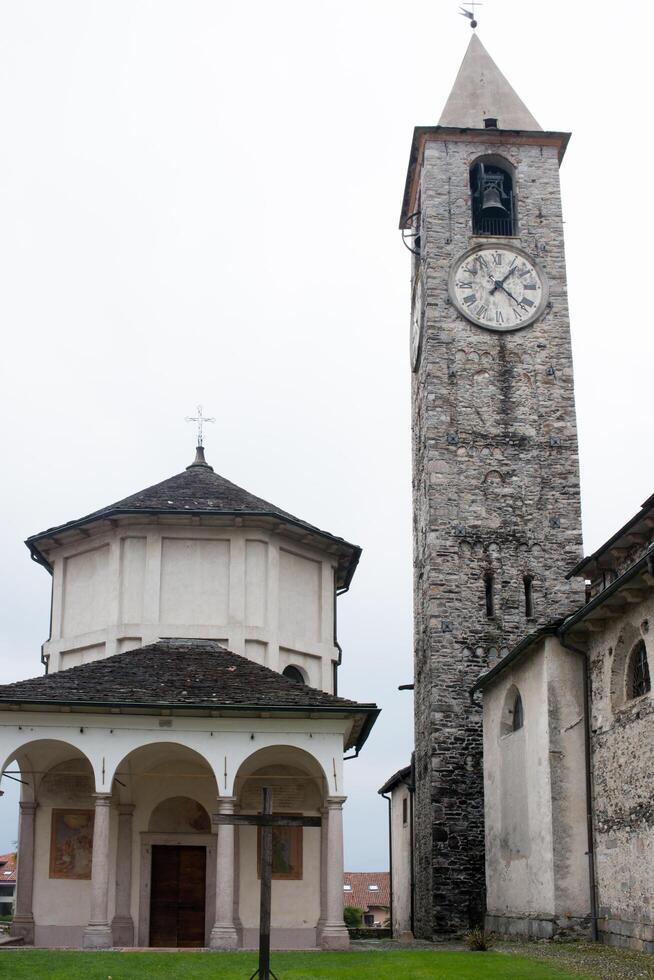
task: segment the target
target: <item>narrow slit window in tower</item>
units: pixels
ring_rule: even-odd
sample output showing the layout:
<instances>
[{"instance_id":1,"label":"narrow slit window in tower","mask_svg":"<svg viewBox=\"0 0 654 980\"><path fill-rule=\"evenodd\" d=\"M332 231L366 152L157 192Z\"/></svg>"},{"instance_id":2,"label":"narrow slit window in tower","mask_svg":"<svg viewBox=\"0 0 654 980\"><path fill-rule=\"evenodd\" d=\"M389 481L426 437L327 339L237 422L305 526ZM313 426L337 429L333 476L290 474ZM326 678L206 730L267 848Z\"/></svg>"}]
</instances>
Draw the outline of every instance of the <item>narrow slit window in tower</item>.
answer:
<instances>
[{"instance_id":1,"label":"narrow slit window in tower","mask_svg":"<svg viewBox=\"0 0 654 980\"><path fill-rule=\"evenodd\" d=\"M494 602L494 577L492 573L487 573L484 578L485 592L485 598L486 616L490 618L495 615Z\"/></svg>"},{"instance_id":2,"label":"narrow slit window in tower","mask_svg":"<svg viewBox=\"0 0 654 980\"><path fill-rule=\"evenodd\" d=\"M524 584L525 608L525 614L526 618L531 618L534 616L533 593L533 578L530 576L525 576L523 580Z\"/></svg>"}]
</instances>

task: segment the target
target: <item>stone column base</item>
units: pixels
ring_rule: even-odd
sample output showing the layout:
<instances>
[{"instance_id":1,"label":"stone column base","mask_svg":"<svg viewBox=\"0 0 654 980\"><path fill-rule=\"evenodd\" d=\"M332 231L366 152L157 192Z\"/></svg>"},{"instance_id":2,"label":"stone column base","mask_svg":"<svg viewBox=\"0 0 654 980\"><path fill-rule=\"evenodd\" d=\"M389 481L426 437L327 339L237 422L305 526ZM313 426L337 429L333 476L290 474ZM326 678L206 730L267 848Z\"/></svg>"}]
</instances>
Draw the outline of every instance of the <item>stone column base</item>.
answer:
<instances>
[{"instance_id":1,"label":"stone column base","mask_svg":"<svg viewBox=\"0 0 654 980\"><path fill-rule=\"evenodd\" d=\"M34 945L34 920L33 915L27 915L15 915L11 924L9 932L11 937L16 938L22 938L24 943L30 945Z\"/></svg>"},{"instance_id":2,"label":"stone column base","mask_svg":"<svg viewBox=\"0 0 654 980\"><path fill-rule=\"evenodd\" d=\"M134 924L131 915L115 915L111 924L111 929L114 946L120 946L129 947L134 946Z\"/></svg>"},{"instance_id":3,"label":"stone column base","mask_svg":"<svg viewBox=\"0 0 654 980\"><path fill-rule=\"evenodd\" d=\"M325 950L348 950L350 947L350 940L347 928L343 925L325 925L321 930L319 934L319 939L320 947Z\"/></svg>"},{"instance_id":4,"label":"stone column base","mask_svg":"<svg viewBox=\"0 0 654 980\"><path fill-rule=\"evenodd\" d=\"M85 928L83 936L83 947L89 949L96 949L111 948L113 944L112 932L109 925L90 925Z\"/></svg>"},{"instance_id":5,"label":"stone column base","mask_svg":"<svg viewBox=\"0 0 654 980\"><path fill-rule=\"evenodd\" d=\"M211 931L209 945L211 949L227 951L238 949L238 938L236 930L233 926L225 925L214 925Z\"/></svg>"}]
</instances>

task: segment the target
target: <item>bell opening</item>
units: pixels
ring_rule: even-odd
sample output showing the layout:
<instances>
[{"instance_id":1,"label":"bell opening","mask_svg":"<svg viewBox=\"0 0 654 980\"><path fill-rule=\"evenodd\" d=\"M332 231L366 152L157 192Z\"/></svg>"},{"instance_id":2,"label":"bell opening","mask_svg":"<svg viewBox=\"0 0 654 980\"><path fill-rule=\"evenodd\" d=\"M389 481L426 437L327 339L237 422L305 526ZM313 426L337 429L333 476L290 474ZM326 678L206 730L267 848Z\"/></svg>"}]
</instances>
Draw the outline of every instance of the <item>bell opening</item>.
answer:
<instances>
[{"instance_id":1,"label":"bell opening","mask_svg":"<svg viewBox=\"0 0 654 980\"><path fill-rule=\"evenodd\" d=\"M514 202L513 181L510 173L496 164L478 162L471 168L470 181L472 200L472 213L473 235L512 236L516 234L516 226Z\"/></svg>"}]
</instances>

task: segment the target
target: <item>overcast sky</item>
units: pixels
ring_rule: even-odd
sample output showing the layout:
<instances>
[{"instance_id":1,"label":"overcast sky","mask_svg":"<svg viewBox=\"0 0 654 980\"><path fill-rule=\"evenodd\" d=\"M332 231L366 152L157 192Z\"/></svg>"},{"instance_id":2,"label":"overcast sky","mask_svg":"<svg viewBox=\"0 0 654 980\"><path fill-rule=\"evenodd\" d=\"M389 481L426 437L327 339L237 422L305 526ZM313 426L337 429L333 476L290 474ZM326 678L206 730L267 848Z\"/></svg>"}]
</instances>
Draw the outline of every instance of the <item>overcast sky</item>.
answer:
<instances>
[{"instance_id":1,"label":"overcast sky","mask_svg":"<svg viewBox=\"0 0 654 980\"><path fill-rule=\"evenodd\" d=\"M471 34L455 2L370 0L210 2L147 0L6 0L0 3L0 327L3 339L0 391L2 421L0 683L40 674L39 645L47 637L50 578L29 559L22 540L31 533L73 519L180 471L193 457L194 431L184 421L199 401L217 420L205 437L209 462L224 476L300 517L363 546L363 557L349 594L340 600L341 694L382 705L383 713L359 760L347 763L346 866L354 871L387 867L385 804L375 794L382 782L408 760L413 738L411 696L396 687L412 680L409 311L409 259L397 229L412 128L437 122ZM544 128L573 131L562 173L580 441L585 551L598 547L654 490L651 420L653 355L651 263L651 9L644 3L588 5L552 0L488 0L480 10L480 39ZM0 853L16 837L15 794L10 788L0 804Z\"/></svg>"}]
</instances>

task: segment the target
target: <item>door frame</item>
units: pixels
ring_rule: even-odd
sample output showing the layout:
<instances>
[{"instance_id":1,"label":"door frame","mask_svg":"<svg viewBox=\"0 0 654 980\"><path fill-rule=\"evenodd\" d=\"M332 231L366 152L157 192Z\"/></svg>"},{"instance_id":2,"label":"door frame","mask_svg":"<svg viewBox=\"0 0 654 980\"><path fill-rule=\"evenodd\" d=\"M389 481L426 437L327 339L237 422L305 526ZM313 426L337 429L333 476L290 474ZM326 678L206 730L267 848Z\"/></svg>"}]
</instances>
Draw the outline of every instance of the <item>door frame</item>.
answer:
<instances>
[{"instance_id":1,"label":"door frame","mask_svg":"<svg viewBox=\"0 0 654 980\"><path fill-rule=\"evenodd\" d=\"M216 875L216 852L217 836L212 834L174 833L159 833L141 832L140 838L139 910L138 923L138 946L149 947L152 855L152 846L187 846L204 847L206 854L205 934L204 946L208 948L210 935L215 919Z\"/></svg>"}]
</instances>

